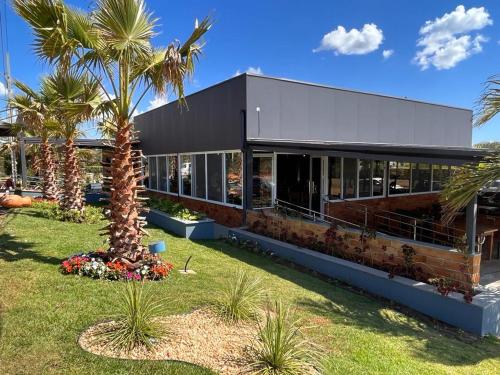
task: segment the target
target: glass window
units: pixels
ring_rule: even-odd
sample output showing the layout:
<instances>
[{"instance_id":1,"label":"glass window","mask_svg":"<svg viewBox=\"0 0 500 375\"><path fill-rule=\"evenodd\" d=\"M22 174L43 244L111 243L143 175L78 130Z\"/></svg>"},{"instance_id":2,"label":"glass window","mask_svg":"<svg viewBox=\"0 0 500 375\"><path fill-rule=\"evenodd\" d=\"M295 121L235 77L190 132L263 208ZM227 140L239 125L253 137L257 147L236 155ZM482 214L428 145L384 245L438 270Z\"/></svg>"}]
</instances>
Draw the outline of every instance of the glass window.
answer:
<instances>
[{"instance_id":1,"label":"glass window","mask_svg":"<svg viewBox=\"0 0 500 375\"><path fill-rule=\"evenodd\" d=\"M144 178L143 179L143 183L146 188L149 188L149 157L145 157L143 158L142 159L142 169Z\"/></svg>"},{"instance_id":2,"label":"glass window","mask_svg":"<svg viewBox=\"0 0 500 375\"><path fill-rule=\"evenodd\" d=\"M389 192L391 195L398 194L409 193L410 191L411 167L411 163L399 162L394 162L392 160L389 164L389 173L390 177Z\"/></svg>"},{"instance_id":3,"label":"glass window","mask_svg":"<svg viewBox=\"0 0 500 375\"><path fill-rule=\"evenodd\" d=\"M434 164L436 165L432 165L432 190L435 191L439 191L443 189L445 184L447 183L450 177L450 167L446 165L438 165Z\"/></svg>"},{"instance_id":4,"label":"glass window","mask_svg":"<svg viewBox=\"0 0 500 375\"><path fill-rule=\"evenodd\" d=\"M262 156L258 157L254 156L252 166L253 164L252 199L252 203L253 207L268 207L272 206L272 186L273 164L273 160L272 156Z\"/></svg>"},{"instance_id":5,"label":"glass window","mask_svg":"<svg viewBox=\"0 0 500 375\"><path fill-rule=\"evenodd\" d=\"M172 155L167 157L168 161L168 191L172 193L178 193L178 160L176 155Z\"/></svg>"},{"instance_id":6,"label":"glass window","mask_svg":"<svg viewBox=\"0 0 500 375\"><path fill-rule=\"evenodd\" d=\"M198 198L206 199L206 186L205 163L205 154L197 154L193 155L193 159L194 163L192 179L193 183L193 190L194 190L192 195Z\"/></svg>"},{"instance_id":7,"label":"glass window","mask_svg":"<svg viewBox=\"0 0 500 375\"><path fill-rule=\"evenodd\" d=\"M149 157L149 188L154 190L158 190L157 169L157 161L156 157Z\"/></svg>"},{"instance_id":8,"label":"glass window","mask_svg":"<svg viewBox=\"0 0 500 375\"><path fill-rule=\"evenodd\" d=\"M180 167L182 183L182 194L184 195L191 196L192 188L191 186L192 182L192 155L181 155L180 163Z\"/></svg>"},{"instance_id":9,"label":"glass window","mask_svg":"<svg viewBox=\"0 0 500 375\"><path fill-rule=\"evenodd\" d=\"M226 203L238 205L242 205L242 156L240 152L235 152L233 153L226 153L225 157L226 167Z\"/></svg>"},{"instance_id":10,"label":"glass window","mask_svg":"<svg viewBox=\"0 0 500 375\"><path fill-rule=\"evenodd\" d=\"M375 160L374 162L373 160L373 173L372 186L373 196L383 196L384 194L384 188L385 170L385 166L386 162L384 161Z\"/></svg>"},{"instance_id":11,"label":"glass window","mask_svg":"<svg viewBox=\"0 0 500 375\"><path fill-rule=\"evenodd\" d=\"M158 190L164 191L168 191L168 187L167 166L167 162L166 157L162 156L157 158L158 166L158 174L159 188Z\"/></svg>"},{"instance_id":12,"label":"glass window","mask_svg":"<svg viewBox=\"0 0 500 375\"><path fill-rule=\"evenodd\" d=\"M328 197L330 200L339 199L341 198L341 173L342 159L339 157L328 157L328 174L329 178L328 183Z\"/></svg>"},{"instance_id":13,"label":"glass window","mask_svg":"<svg viewBox=\"0 0 500 375\"><path fill-rule=\"evenodd\" d=\"M430 164L426 163L412 163L412 192L415 193L422 192L426 192L430 191L431 187L431 173Z\"/></svg>"},{"instance_id":14,"label":"glass window","mask_svg":"<svg viewBox=\"0 0 500 375\"><path fill-rule=\"evenodd\" d=\"M359 160L359 197L370 197L372 194L372 185L371 181L372 175L372 164L371 160Z\"/></svg>"},{"instance_id":15,"label":"glass window","mask_svg":"<svg viewBox=\"0 0 500 375\"><path fill-rule=\"evenodd\" d=\"M215 154L207 154L207 170L208 190L207 188L208 199L211 200L221 202L223 201L223 174L222 167L223 153L217 153Z\"/></svg>"},{"instance_id":16,"label":"glass window","mask_svg":"<svg viewBox=\"0 0 500 375\"><path fill-rule=\"evenodd\" d=\"M344 158L343 165L343 198L345 199L352 198L356 198L357 194L357 159Z\"/></svg>"}]
</instances>

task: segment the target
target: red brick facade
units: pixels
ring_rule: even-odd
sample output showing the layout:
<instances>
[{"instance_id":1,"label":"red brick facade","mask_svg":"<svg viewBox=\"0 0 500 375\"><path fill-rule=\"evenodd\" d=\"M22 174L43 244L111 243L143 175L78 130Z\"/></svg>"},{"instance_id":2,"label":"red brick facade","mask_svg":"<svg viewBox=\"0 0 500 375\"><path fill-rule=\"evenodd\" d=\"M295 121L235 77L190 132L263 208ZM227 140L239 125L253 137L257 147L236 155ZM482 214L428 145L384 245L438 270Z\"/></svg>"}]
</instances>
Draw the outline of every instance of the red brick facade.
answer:
<instances>
[{"instance_id":1,"label":"red brick facade","mask_svg":"<svg viewBox=\"0 0 500 375\"><path fill-rule=\"evenodd\" d=\"M148 195L161 199L166 199L182 203L187 209L205 213L209 218L213 219L218 223L230 227L239 227L243 225L244 221L243 214L243 210L238 208L223 205L184 197L156 192L148 191Z\"/></svg>"}]
</instances>

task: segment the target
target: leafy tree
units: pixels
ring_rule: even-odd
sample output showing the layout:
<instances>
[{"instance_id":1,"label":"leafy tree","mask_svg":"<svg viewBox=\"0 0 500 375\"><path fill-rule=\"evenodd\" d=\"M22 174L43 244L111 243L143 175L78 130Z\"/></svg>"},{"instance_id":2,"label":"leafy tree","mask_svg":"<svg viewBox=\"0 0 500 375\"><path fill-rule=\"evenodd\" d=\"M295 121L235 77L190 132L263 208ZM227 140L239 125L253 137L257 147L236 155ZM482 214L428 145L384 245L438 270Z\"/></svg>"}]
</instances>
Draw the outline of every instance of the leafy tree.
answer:
<instances>
[{"instance_id":1,"label":"leafy tree","mask_svg":"<svg viewBox=\"0 0 500 375\"><path fill-rule=\"evenodd\" d=\"M148 91L163 95L170 89L182 99L184 95L184 79L193 72L195 64L202 49L200 38L210 29L210 21L206 19L199 23L185 43L174 41L164 48L153 47L151 40L156 34L157 21L147 9L144 0L97 0L93 9L89 12L74 9L60 0L13 0L15 11L30 24L35 35L34 50L38 56L52 63L57 62L63 67L75 65L87 72L98 82L106 100L104 106L114 125L114 152L109 168L110 184L109 225L108 230L111 256L136 265L142 258L145 251L141 241L145 223L140 216L142 207L138 197L141 186L140 153L132 151L133 127L131 119L138 105Z\"/></svg>"}]
</instances>

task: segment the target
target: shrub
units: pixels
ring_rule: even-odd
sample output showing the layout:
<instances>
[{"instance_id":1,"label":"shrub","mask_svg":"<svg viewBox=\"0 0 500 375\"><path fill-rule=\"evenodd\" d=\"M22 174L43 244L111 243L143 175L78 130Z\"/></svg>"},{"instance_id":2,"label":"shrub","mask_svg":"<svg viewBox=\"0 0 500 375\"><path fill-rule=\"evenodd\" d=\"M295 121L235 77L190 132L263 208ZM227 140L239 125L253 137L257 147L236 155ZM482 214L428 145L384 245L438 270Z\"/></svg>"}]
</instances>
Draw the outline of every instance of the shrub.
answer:
<instances>
[{"instance_id":1,"label":"shrub","mask_svg":"<svg viewBox=\"0 0 500 375\"><path fill-rule=\"evenodd\" d=\"M164 312L164 305L163 301L157 299L150 289L145 289L144 284L140 284L135 282L128 282L125 287L121 296L119 307L120 312L113 319L113 323L100 330L96 335L96 340L105 345L120 350L130 351L137 347L144 347L149 351L152 347L155 340L161 338L165 332L162 326L158 323L157 318Z\"/></svg>"},{"instance_id":2,"label":"shrub","mask_svg":"<svg viewBox=\"0 0 500 375\"><path fill-rule=\"evenodd\" d=\"M168 214L171 216L184 220L199 220L205 217L205 215L199 212L190 210L184 207L181 203L172 201L167 199L163 199L151 198L148 203L148 207L159 210Z\"/></svg>"},{"instance_id":3,"label":"shrub","mask_svg":"<svg viewBox=\"0 0 500 375\"><path fill-rule=\"evenodd\" d=\"M59 205L55 202L37 200L33 202L32 207L38 209L43 217L54 220L92 224L97 223L104 219L103 209L102 208L89 205L86 205L83 212L76 210L65 210L59 207Z\"/></svg>"},{"instance_id":4,"label":"shrub","mask_svg":"<svg viewBox=\"0 0 500 375\"><path fill-rule=\"evenodd\" d=\"M238 270L232 279L230 279L225 288L222 294L222 298L220 302L220 312L225 319L235 321L253 318L256 317L257 312L263 296L264 290L261 285L261 279L253 277L247 272L242 270Z\"/></svg>"},{"instance_id":5,"label":"shrub","mask_svg":"<svg viewBox=\"0 0 500 375\"><path fill-rule=\"evenodd\" d=\"M281 374L294 375L317 373L314 366L317 361L318 354L314 350L314 345L304 339L301 330L301 326L299 320L293 316L289 308L284 306L281 302L275 302L273 311L268 310L266 314L265 323L259 326L257 337L251 348L250 371L256 374L277 375Z\"/></svg>"}]
</instances>

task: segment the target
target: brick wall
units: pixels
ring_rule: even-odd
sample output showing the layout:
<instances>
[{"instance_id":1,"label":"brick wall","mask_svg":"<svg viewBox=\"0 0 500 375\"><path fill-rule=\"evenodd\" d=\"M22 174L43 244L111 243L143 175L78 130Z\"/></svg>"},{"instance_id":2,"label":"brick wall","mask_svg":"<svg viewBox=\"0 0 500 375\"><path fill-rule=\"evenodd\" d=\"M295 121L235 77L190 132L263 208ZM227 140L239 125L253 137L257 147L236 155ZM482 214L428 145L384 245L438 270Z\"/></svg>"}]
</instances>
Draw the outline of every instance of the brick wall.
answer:
<instances>
[{"instance_id":1,"label":"brick wall","mask_svg":"<svg viewBox=\"0 0 500 375\"><path fill-rule=\"evenodd\" d=\"M400 210L407 211L426 210L431 210L433 205L439 203L439 193L431 193L427 194L423 194L400 196L394 196L382 198L366 199L355 201L347 201L331 202L327 203L325 210L326 214L348 221L355 223L359 223L363 222L364 218L363 206L367 206L375 210L379 209L387 211L396 212ZM357 210L352 208L359 208Z\"/></svg>"},{"instance_id":2,"label":"brick wall","mask_svg":"<svg viewBox=\"0 0 500 375\"><path fill-rule=\"evenodd\" d=\"M176 202L180 202L187 208L196 211L205 213L209 218L213 219L218 223L230 227L238 227L242 226L244 221L243 214L243 210L236 208L209 202L182 197L168 194L164 194L157 192L148 191L147 194L152 197L171 200Z\"/></svg>"},{"instance_id":3,"label":"brick wall","mask_svg":"<svg viewBox=\"0 0 500 375\"><path fill-rule=\"evenodd\" d=\"M360 231L333 228L328 225L309 222L289 217L285 218L271 211L257 210L247 212L247 223L251 231L277 239L367 265L399 274L405 274L418 280L427 282L429 278L436 278L443 277L458 283L463 290L469 290L472 285L476 285L479 281L480 255L467 255L457 251L444 249L418 242L407 241L380 234L370 238L370 233L362 236ZM410 245L415 253L412 257L414 266L408 274L403 248L405 244Z\"/></svg>"}]
</instances>

